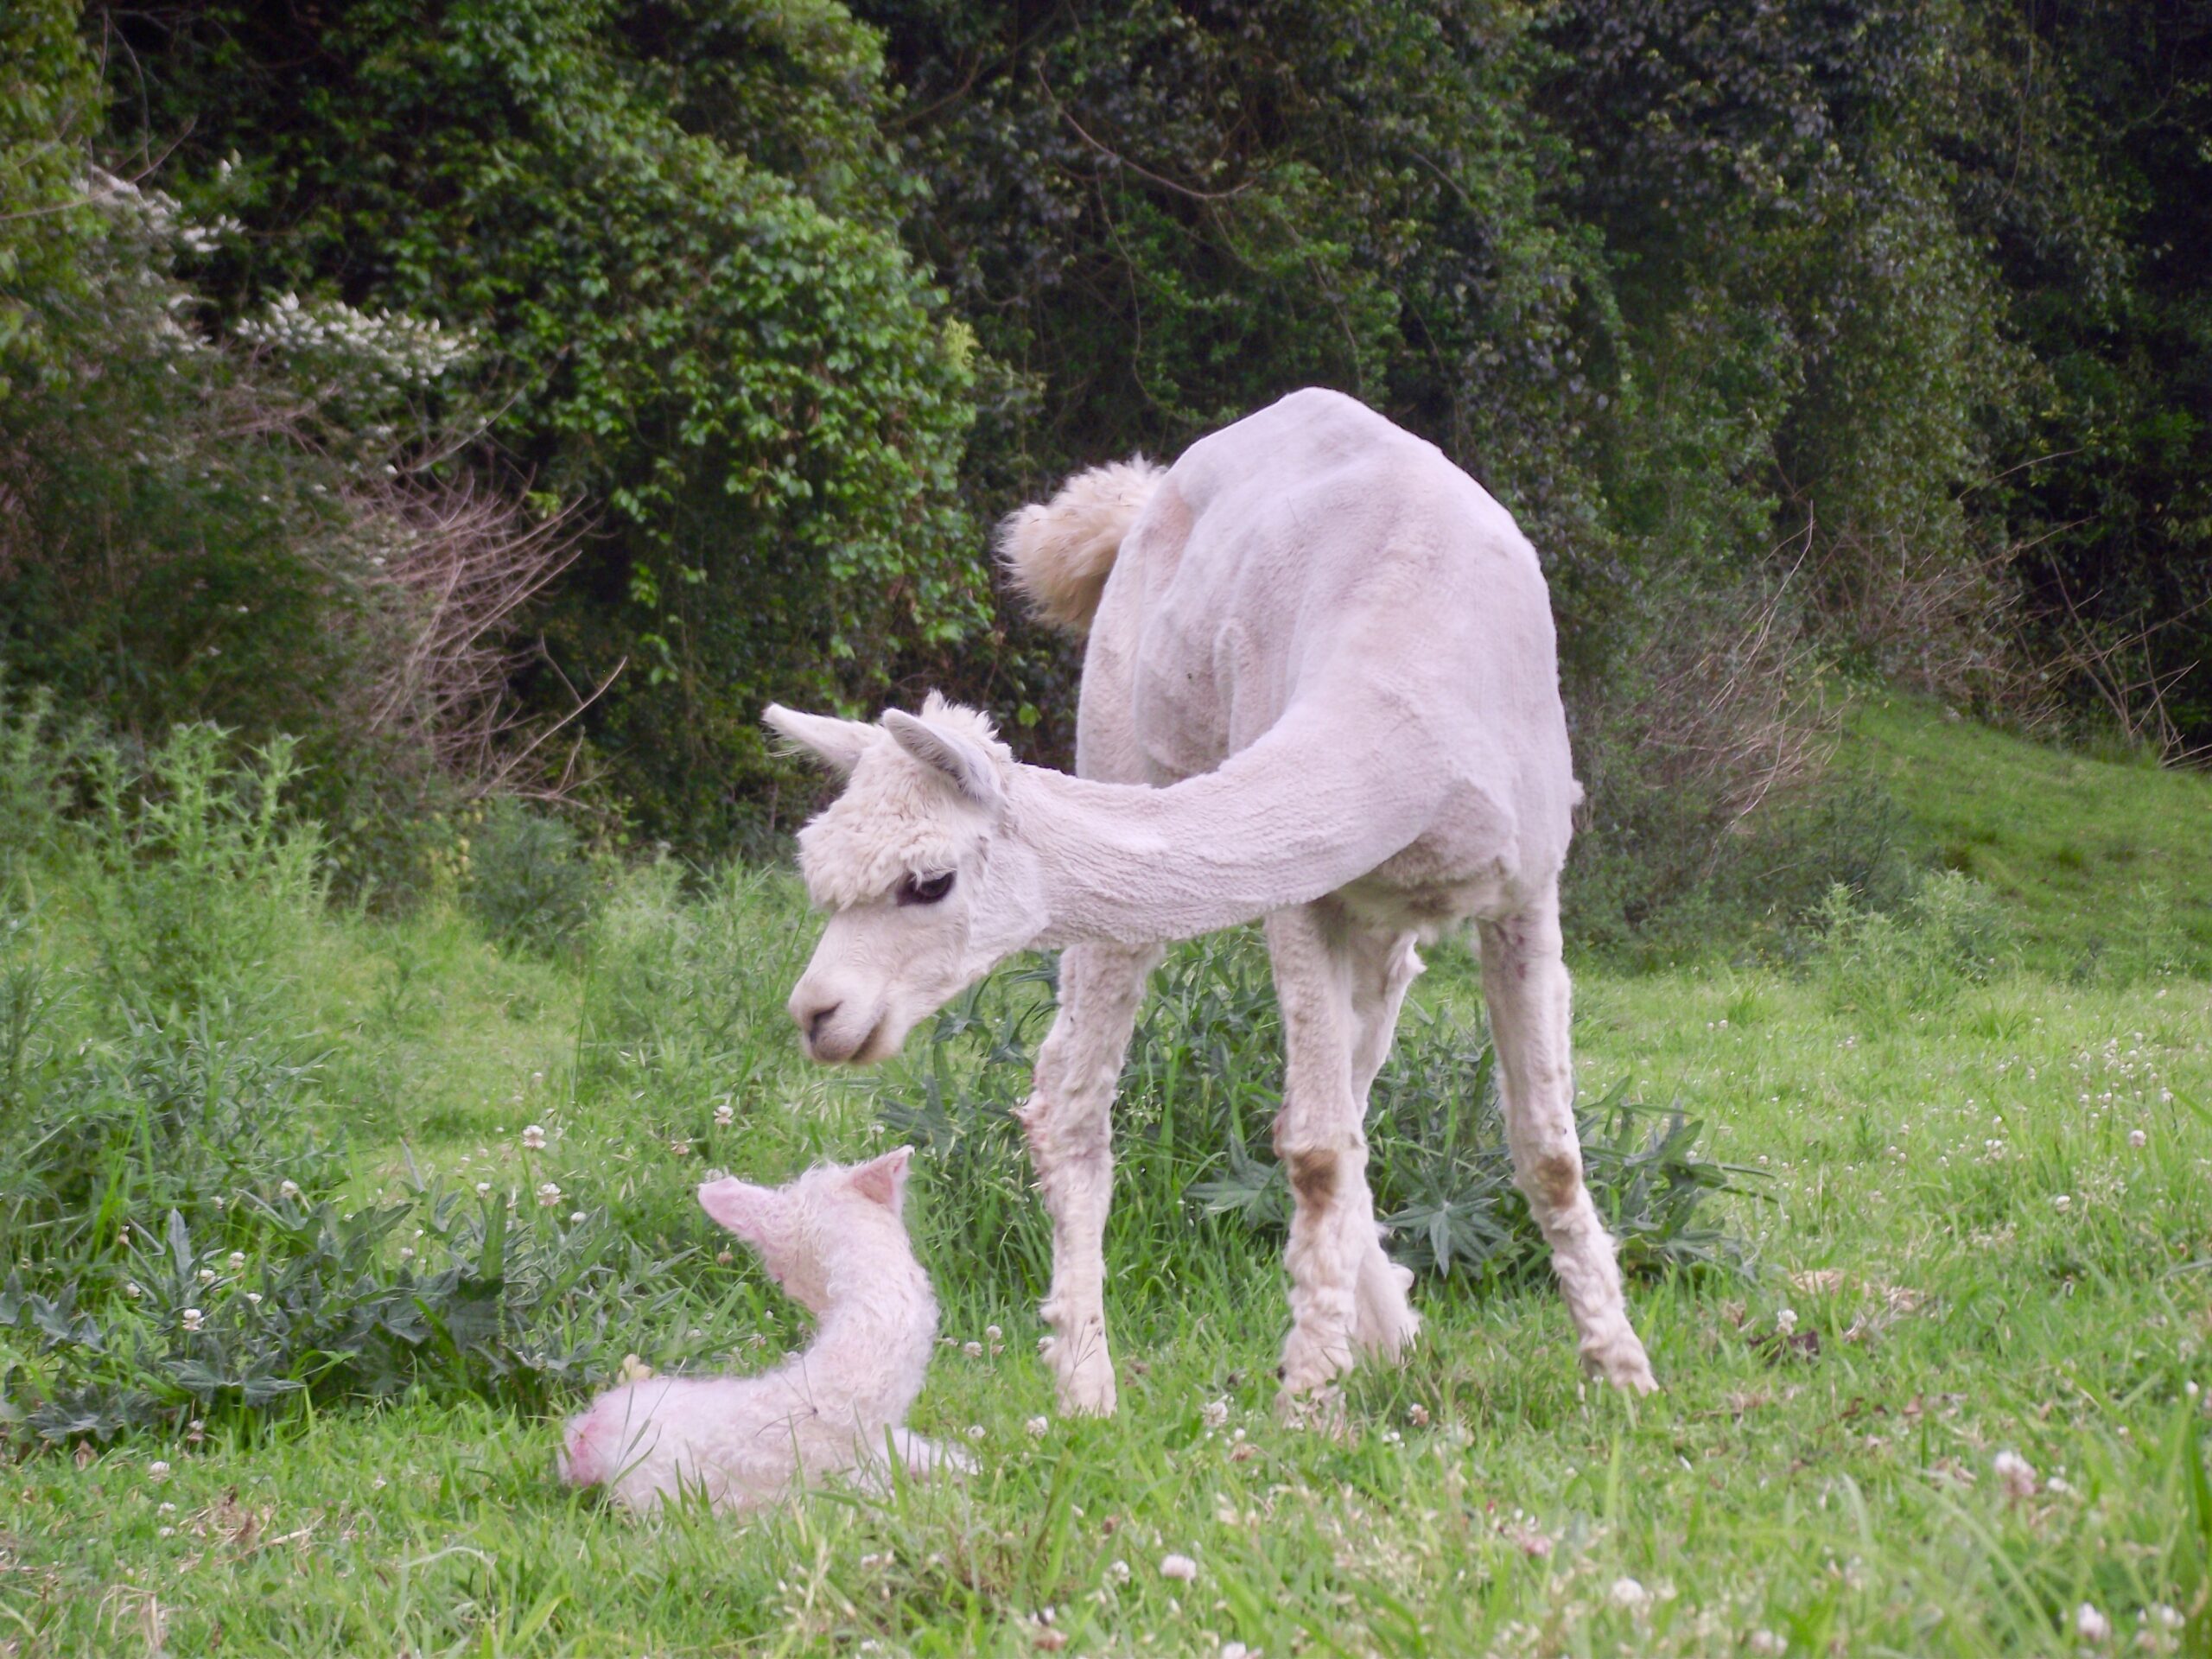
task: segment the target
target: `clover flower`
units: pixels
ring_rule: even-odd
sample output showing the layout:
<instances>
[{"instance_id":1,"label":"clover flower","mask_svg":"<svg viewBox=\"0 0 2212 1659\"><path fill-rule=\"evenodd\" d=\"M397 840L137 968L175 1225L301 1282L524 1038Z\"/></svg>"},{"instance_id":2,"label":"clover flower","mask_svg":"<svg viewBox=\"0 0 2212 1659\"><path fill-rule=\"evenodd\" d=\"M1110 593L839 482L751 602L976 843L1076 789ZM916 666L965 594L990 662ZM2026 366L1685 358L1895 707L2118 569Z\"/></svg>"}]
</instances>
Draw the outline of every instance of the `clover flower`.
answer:
<instances>
[{"instance_id":1,"label":"clover flower","mask_svg":"<svg viewBox=\"0 0 2212 1659\"><path fill-rule=\"evenodd\" d=\"M527 1126L522 1135L521 1141L524 1147L531 1150L543 1149L546 1143L546 1133L541 1125L533 1123Z\"/></svg>"},{"instance_id":2,"label":"clover flower","mask_svg":"<svg viewBox=\"0 0 2212 1659\"><path fill-rule=\"evenodd\" d=\"M1192 1557L1178 1553L1170 1553L1162 1558L1158 1570L1164 1578L1185 1582L1194 1581L1198 1574L1198 1564Z\"/></svg>"}]
</instances>

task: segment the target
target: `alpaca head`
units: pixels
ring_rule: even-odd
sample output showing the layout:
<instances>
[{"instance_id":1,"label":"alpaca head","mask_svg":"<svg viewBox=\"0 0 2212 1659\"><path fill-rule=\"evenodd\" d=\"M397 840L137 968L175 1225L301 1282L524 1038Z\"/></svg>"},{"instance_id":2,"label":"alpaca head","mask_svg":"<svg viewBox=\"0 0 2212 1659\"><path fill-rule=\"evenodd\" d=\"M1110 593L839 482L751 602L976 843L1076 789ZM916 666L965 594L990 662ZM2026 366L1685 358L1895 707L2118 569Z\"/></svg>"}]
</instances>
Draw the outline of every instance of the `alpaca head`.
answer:
<instances>
[{"instance_id":1,"label":"alpaca head","mask_svg":"<svg viewBox=\"0 0 2212 1659\"><path fill-rule=\"evenodd\" d=\"M822 940L788 1004L810 1055L818 1061L868 1063L895 1054L912 1026L1035 937L1044 923L1035 861L1006 828L1012 758L984 715L931 695L918 716L892 709L878 725L768 708L764 718L778 734L849 779L842 797L799 833L799 865L814 902L831 913Z\"/></svg>"},{"instance_id":2,"label":"alpaca head","mask_svg":"<svg viewBox=\"0 0 2212 1659\"><path fill-rule=\"evenodd\" d=\"M780 1188L764 1187L732 1178L709 1182L698 1188L699 1203L710 1217L752 1248L780 1288L818 1317L827 1313L833 1300L833 1281L873 1283L886 1271L913 1262L902 1215L912 1148L905 1147L857 1166L821 1165Z\"/></svg>"}]
</instances>

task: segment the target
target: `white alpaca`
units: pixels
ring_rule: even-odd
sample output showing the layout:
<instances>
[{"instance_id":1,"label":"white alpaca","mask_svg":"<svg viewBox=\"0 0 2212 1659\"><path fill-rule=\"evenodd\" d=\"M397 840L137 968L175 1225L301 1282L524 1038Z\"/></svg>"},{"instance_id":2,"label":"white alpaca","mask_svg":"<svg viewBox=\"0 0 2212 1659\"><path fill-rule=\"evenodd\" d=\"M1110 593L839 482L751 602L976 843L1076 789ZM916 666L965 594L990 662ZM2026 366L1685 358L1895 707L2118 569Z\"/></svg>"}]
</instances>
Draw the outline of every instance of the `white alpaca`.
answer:
<instances>
[{"instance_id":1,"label":"white alpaca","mask_svg":"<svg viewBox=\"0 0 2212 1659\"><path fill-rule=\"evenodd\" d=\"M937 1330L937 1305L900 1217L912 1148L902 1148L860 1166L822 1166L778 1190L726 1179L701 1186L698 1198L709 1215L753 1248L778 1284L818 1318L817 1335L805 1351L775 1370L754 1376L651 1377L607 1390L567 1425L558 1471L570 1485L607 1484L618 1503L641 1513L683 1491L702 1491L717 1511L768 1506L842 1471L880 1478L887 1446L917 1474L967 1460L906 1432L902 1421L920 1391Z\"/></svg>"},{"instance_id":2,"label":"white alpaca","mask_svg":"<svg viewBox=\"0 0 2212 1659\"><path fill-rule=\"evenodd\" d=\"M1197 442L1166 473L1138 463L1089 472L1007 522L1005 549L1017 580L1049 617L1090 631L1077 723L1077 777L1015 764L982 715L930 698L919 717L890 710L879 726L769 709L770 725L850 778L842 797L800 834L802 873L830 921L789 1007L817 1060L870 1062L896 1052L911 1027L1014 950L1063 945L1059 1014L1041 1050L1023 1120L1056 1238L1047 1349L1064 1408L1106 1413L1116 1402L1103 1310L1103 1235L1111 1181L1109 1108L1135 1013L1160 943L1263 917L1286 1028L1288 1071L1274 1138L1295 1193L1288 1255L1294 1321L1281 1365L1284 1408L1330 1384L1362 1349L1394 1357L1418 1331L1401 1270L1381 1250L1365 1173L1364 1110L1426 935L1463 918L1475 919L1516 1178L1549 1244L1586 1363L1626 1389L1656 1386L1625 1313L1613 1247L1586 1192L1574 1122L1557 887L1580 788L1573 779L1548 595L1535 554L1506 512L1437 450L1341 394L1306 390Z\"/></svg>"}]
</instances>

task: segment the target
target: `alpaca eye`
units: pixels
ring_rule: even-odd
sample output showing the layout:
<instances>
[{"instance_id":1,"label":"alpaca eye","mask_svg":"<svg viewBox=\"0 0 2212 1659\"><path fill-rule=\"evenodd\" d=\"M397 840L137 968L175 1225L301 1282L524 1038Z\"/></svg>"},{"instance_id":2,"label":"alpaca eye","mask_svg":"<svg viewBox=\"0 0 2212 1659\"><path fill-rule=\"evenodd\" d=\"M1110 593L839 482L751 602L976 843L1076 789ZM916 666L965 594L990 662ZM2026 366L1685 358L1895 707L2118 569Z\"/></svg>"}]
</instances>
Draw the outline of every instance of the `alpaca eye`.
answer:
<instances>
[{"instance_id":1,"label":"alpaca eye","mask_svg":"<svg viewBox=\"0 0 2212 1659\"><path fill-rule=\"evenodd\" d=\"M953 871L926 877L908 876L897 890L896 901L901 906L914 905L932 905L943 899L951 890L956 877Z\"/></svg>"}]
</instances>

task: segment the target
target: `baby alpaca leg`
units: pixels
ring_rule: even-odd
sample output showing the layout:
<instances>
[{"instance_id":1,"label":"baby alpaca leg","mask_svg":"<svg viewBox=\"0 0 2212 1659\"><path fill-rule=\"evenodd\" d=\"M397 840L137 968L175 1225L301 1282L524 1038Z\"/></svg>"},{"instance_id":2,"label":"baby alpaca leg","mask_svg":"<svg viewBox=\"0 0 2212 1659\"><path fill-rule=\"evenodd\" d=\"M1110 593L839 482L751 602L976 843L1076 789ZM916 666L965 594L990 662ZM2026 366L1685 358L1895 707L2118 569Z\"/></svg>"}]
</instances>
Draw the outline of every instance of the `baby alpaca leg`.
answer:
<instances>
[{"instance_id":1,"label":"baby alpaca leg","mask_svg":"<svg viewBox=\"0 0 2212 1659\"><path fill-rule=\"evenodd\" d=\"M892 1430L893 1449L911 1475L921 1479L944 1471L963 1477L975 1473L976 1465L969 1454L957 1447L937 1444L902 1427Z\"/></svg>"},{"instance_id":2,"label":"baby alpaca leg","mask_svg":"<svg viewBox=\"0 0 2212 1659\"><path fill-rule=\"evenodd\" d=\"M1094 944L1069 947L1061 958L1060 1010L1039 1054L1031 1099L1020 1113L1044 1202L1052 1220L1054 1258L1052 1286L1041 1310L1051 1331L1043 1347L1065 1411L1109 1414L1116 1408L1116 1386L1104 1323L1103 1236L1110 1199L1112 1174L1110 1108L1147 977L1162 953L1155 947L1132 948Z\"/></svg>"},{"instance_id":3,"label":"baby alpaca leg","mask_svg":"<svg viewBox=\"0 0 2212 1659\"><path fill-rule=\"evenodd\" d=\"M1555 889L1516 917L1481 925L1482 977L1498 1060L1507 1135L1518 1185L1553 1251L1554 1271L1580 1336L1582 1362L1619 1388L1646 1394L1656 1387L1643 1346L1628 1322L1614 1243L1599 1220L1585 1182L1574 1118L1569 1042L1570 984L1562 960Z\"/></svg>"},{"instance_id":4,"label":"baby alpaca leg","mask_svg":"<svg viewBox=\"0 0 2212 1659\"><path fill-rule=\"evenodd\" d=\"M1266 931L1285 1026L1287 1063L1283 1102L1274 1128L1274 1148L1288 1173L1294 1204L1286 1259L1292 1280L1292 1327L1284 1349L1279 1409L1292 1417L1307 1414L1300 1398L1326 1388L1352 1364L1362 1262L1371 1249L1379 1253L1364 1174L1366 1149L1352 1083L1353 1017L1348 959L1335 917L1323 906L1313 906L1270 914Z\"/></svg>"}]
</instances>

